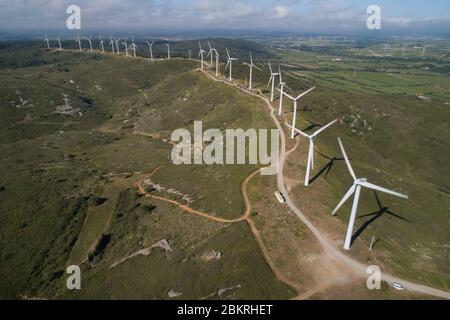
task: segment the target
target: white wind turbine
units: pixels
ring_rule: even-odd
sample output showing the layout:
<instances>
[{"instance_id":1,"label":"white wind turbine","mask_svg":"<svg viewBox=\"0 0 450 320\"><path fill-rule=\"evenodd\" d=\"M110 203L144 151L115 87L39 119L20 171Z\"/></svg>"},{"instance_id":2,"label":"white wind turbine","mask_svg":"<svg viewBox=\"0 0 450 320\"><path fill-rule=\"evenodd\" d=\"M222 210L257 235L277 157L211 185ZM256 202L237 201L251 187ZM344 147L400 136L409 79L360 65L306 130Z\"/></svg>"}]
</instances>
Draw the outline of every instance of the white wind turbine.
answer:
<instances>
[{"instance_id":1,"label":"white wind turbine","mask_svg":"<svg viewBox=\"0 0 450 320\"><path fill-rule=\"evenodd\" d=\"M356 217L359 200L362 187L364 187L376 191L389 194L398 197L405 199L408 199L408 196L400 193L383 188L368 182L366 178L357 178L355 174L340 138L337 138L348 169L354 181L353 185L350 188L336 208L332 213L332 215L336 215L337 212L350 197L354 194L354 199L346 236L344 244L344 250L350 250L352 242L352 237L354 224Z\"/></svg>"},{"instance_id":2,"label":"white wind turbine","mask_svg":"<svg viewBox=\"0 0 450 320\"><path fill-rule=\"evenodd\" d=\"M385 47L384 54L387 55L388 48L388 44L386 44Z\"/></svg>"},{"instance_id":3,"label":"white wind turbine","mask_svg":"<svg viewBox=\"0 0 450 320\"><path fill-rule=\"evenodd\" d=\"M207 55L209 57L210 55L211 59L211 68L213 65L213 56L214 52L217 52L217 49L211 47L211 45L209 41L208 40L209 51Z\"/></svg>"},{"instance_id":4,"label":"white wind turbine","mask_svg":"<svg viewBox=\"0 0 450 320\"><path fill-rule=\"evenodd\" d=\"M133 51L133 57L136 58L136 51L137 47L134 41L134 37L132 37L132 46L131 44L130 49L134 50Z\"/></svg>"},{"instance_id":5,"label":"white wind turbine","mask_svg":"<svg viewBox=\"0 0 450 320\"><path fill-rule=\"evenodd\" d=\"M253 89L253 85L252 81L253 77L253 68L255 68L261 71L263 70L255 65L254 64L253 59L251 51L250 52L250 63L243 62L245 63L243 64L248 66L250 70L249 79L249 90L252 91Z\"/></svg>"},{"instance_id":6,"label":"white wind turbine","mask_svg":"<svg viewBox=\"0 0 450 320\"><path fill-rule=\"evenodd\" d=\"M271 73L270 78L268 83L268 87L271 83L272 87L271 92L271 102L275 101L274 100L275 83L276 77L280 75L279 73L274 73L271 64L270 60L269 62L269 66L270 72Z\"/></svg>"},{"instance_id":7,"label":"white wind turbine","mask_svg":"<svg viewBox=\"0 0 450 320\"><path fill-rule=\"evenodd\" d=\"M423 47L422 56L424 56L425 55L427 46L425 46Z\"/></svg>"},{"instance_id":8,"label":"white wind turbine","mask_svg":"<svg viewBox=\"0 0 450 320\"><path fill-rule=\"evenodd\" d=\"M188 59L191 60L192 58L192 50L188 50Z\"/></svg>"},{"instance_id":9,"label":"white wind turbine","mask_svg":"<svg viewBox=\"0 0 450 320\"><path fill-rule=\"evenodd\" d=\"M58 37L56 38L58 43L59 49L59 51L62 51L61 39L62 38Z\"/></svg>"},{"instance_id":10,"label":"white wind turbine","mask_svg":"<svg viewBox=\"0 0 450 320\"><path fill-rule=\"evenodd\" d=\"M302 131L294 128L294 130L303 136L309 139L310 143L309 147L309 151L307 163L307 167L305 179L304 184L305 186L309 186L311 169L312 170L314 170L314 150L315 142L319 134L321 133L337 122L338 120L336 119L320 129L313 134L309 135ZM292 128L292 127L288 125L288 127Z\"/></svg>"},{"instance_id":11,"label":"white wind turbine","mask_svg":"<svg viewBox=\"0 0 450 320\"><path fill-rule=\"evenodd\" d=\"M105 43L102 38L103 37L99 37L100 42L100 46L102 50L102 53L105 53L104 44Z\"/></svg>"},{"instance_id":12,"label":"white wind turbine","mask_svg":"<svg viewBox=\"0 0 450 320\"><path fill-rule=\"evenodd\" d=\"M204 55L206 52L206 51L202 49L201 43L199 41L199 53L198 57L202 58L201 59L201 69L204 70Z\"/></svg>"},{"instance_id":13,"label":"white wind turbine","mask_svg":"<svg viewBox=\"0 0 450 320\"><path fill-rule=\"evenodd\" d=\"M125 38L123 43L122 44L124 45L127 58L129 56L128 51L128 49L127 38Z\"/></svg>"},{"instance_id":14,"label":"white wind turbine","mask_svg":"<svg viewBox=\"0 0 450 320\"><path fill-rule=\"evenodd\" d=\"M147 43L149 47L149 51L151 59L152 60L154 60L153 54L153 50L152 48L155 43L156 42L152 42L146 41L146 43Z\"/></svg>"},{"instance_id":15,"label":"white wind turbine","mask_svg":"<svg viewBox=\"0 0 450 320\"><path fill-rule=\"evenodd\" d=\"M228 49L226 48L227 55L228 57L228 61L226 66L226 70L229 66L230 71L229 76L229 80L231 83L232 79L232 67L233 61L238 61L238 59L234 58L231 57Z\"/></svg>"},{"instance_id":16,"label":"white wind turbine","mask_svg":"<svg viewBox=\"0 0 450 320\"><path fill-rule=\"evenodd\" d=\"M115 53L115 43L111 35L110 37L110 41L109 46L111 46L112 53Z\"/></svg>"},{"instance_id":17,"label":"white wind turbine","mask_svg":"<svg viewBox=\"0 0 450 320\"><path fill-rule=\"evenodd\" d=\"M90 46L90 50L92 53L93 49L91 37L86 37L85 40L88 41L88 42Z\"/></svg>"},{"instance_id":18,"label":"white wind turbine","mask_svg":"<svg viewBox=\"0 0 450 320\"><path fill-rule=\"evenodd\" d=\"M279 89L278 89L280 93L279 106L279 116L281 116L283 112L282 110L283 106L284 89L285 87L291 90L293 89L289 88L283 80L282 77L281 67L279 64L279 70L280 82L278 86L281 88Z\"/></svg>"},{"instance_id":19,"label":"white wind turbine","mask_svg":"<svg viewBox=\"0 0 450 320\"><path fill-rule=\"evenodd\" d=\"M168 51L168 60L172 59L171 58L170 47L170 43L168 43L166 44Z\"/></svg>"},{"instance_id":20,"label":"white wind turbine","mask_svg":"<svg viewBox=\"0 0 450 320\"><path fill-rule=\"evenodd\" d=\"M116 45L116 53L119 54L120 54L120 48L119 41L120 43L120 38L115 38L114 41Z\"/></svg>"},{"instance_id":21,"label":"white wind turbine","mask_svg":"<svg viewBox=\"0 0 450 320\"><path fill-rule=\"evenodd\" d=\"M80 35L78 35L77 38L76 42L78 43L79 50L81 53L82 49L82 45L81 42Z\"/></svg>"},{"instance_id":22,"label":"white wind turbine","mask_svg":"<svg viewBox=\"0 0 450 320\"><path fill-rule=\"evenodd\" d=\"M297 112L298 102L300 99L301 98L315 89L317 87L314 87L310 89L301 94L295 98L286 93L283 93L292 100L294 101L294 109L293 120L291 128L292 128L291 134L291 138L294 139L295 137L296 122Z\"/></svg>"},{"instance_id":23,"label":"white wind turbine","mask_svg":"<svg viewBox=\"0 0 450 320\"><path fill-rule=\"evenodd\" d=\"M219 56L219 51L215 49L212 49L215 55L216 61L216 77L219 77L220 73L220 69Z\"/></svg>"},{"instance_id":24,"label":"white wind turbine","mask_svg":"<svg viewBox=\"0 0 450 320\"><path fill-rule=\"evenodd\" d=\"M45 41L47 45L47 49L50 49L50 42L48 38L47 33L45 36L44 43Z\"/></svg>"}]
</instances>

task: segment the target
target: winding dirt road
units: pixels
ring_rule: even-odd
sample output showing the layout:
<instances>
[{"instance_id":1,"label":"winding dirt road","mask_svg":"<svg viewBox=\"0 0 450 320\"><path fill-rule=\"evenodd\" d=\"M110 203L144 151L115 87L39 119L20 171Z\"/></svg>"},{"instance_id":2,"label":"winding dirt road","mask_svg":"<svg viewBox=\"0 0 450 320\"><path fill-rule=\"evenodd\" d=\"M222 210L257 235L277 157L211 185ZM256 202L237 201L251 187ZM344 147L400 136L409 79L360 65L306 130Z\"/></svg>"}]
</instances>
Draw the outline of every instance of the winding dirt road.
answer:
<instances>
[{"instance_id":1,"label":"winding dirt road","mask_svg":"<svg viewBox=\"0 0 450 320\"><path fill-rule=\"evenodd\" d=\"M218 79L205 71L199 70L204 74L215 81L229 85L247 94L263 100L269 109L271 117L280 133L281 145L279 169L277 175L277 182L279 190L285 197L286 203L294 214L304 223L317 239L321 245L325 253L333 260L343 263L353 270L354 274L363 278L368 278L367 270L368 266L346 255L332 244L320 231L303 213L300 209L298 209L290 197L285 183L284 172L284 167L287 155L286 148L286 137L283 129L278 119L275 114L275 109L267 97L260 93L258 94L248 91L237 86L232 83ZM433 296L446 299L450 299L450 293L445 291L402 279L386 273L382 273L382 279L392 285L399 282L405 289L409 291Z\"/></svg>"}]
</instances>

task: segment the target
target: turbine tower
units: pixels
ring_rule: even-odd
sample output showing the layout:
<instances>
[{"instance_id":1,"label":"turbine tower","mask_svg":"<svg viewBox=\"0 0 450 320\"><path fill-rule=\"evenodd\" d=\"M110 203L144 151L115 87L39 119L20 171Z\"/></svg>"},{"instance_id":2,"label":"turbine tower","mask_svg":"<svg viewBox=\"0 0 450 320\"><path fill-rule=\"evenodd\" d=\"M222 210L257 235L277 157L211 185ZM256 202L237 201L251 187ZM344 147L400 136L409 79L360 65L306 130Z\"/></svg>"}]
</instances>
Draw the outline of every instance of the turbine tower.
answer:
<instances>
[{"instance_id":1,"label":"turbine tower","mask_svg":"<svg viewBox=\"0 0 450 320\"><path fill-rule=\"evenodd\" d=\"M50 49L50 44L47 34L45 36L44 43L45 41L47 45L47 49Z\"/></svg>"},{"instance_id":2,"label":"turbine tower","mask_svg":"<svg viewBox=\"0 0 450 320\"><path fill-rule=\"evenodd\" d=\"M78 44L80 53L82 50L82 46L81 41L79 33L76 41Z\"/></svg>"},{"instance_id":3,"label":"turbine tower","mask_svg":"<svg viewBox=\"0 0 450 320\"><path fill-rule=\"evenodd\" d=\"M206 51L202 49L201 43L199 41L199 53L198 57L202 58L201 59L201 69L204 70L204 55L206 52Z\"/></svg>"},{"instance_id":4,"label":"turbine tower","mask_svg":"<svg viewBox=\"0 0 450 320\"><path fill-rule=\"evenodd\" d=\"M294 111L293 120L291 128L292 128L291 134L291 138L294 139L295 137L296 122L297 112L298 101L304 96L314 90L317 87L314 87L301 94L295 98L286 93L284 93L287 97L294 101Z\"/></svg>"},{"instance_id":5,"label":"turbine tower","mask_svg":"<svg viewBox=\"0 0 450 320\"><path fill-rule=\"evenodd\" d=\"M170 43L168 43L166 44L168 51L168 60L172 59L171 58L170 49Z\"/></svg>"},{"instance_id":6,"label":"turbine tower","mask_svg":"<svg viewBox=\"0 0 450 320\"><path fill-rule=\"evenodd\" d=\"M315 142L319 134L321 133L337 122L338 120L336 119L320 129L313 134L309 135L300 130L294 128L295 131L305 137L309 139L310 143L309 147L309 151L307 163L307 167L304 184L305 186L309 186L310 176L311 170L314 170L314 150ZM288 125L288 127L292 127Z\"/></svg>"},{"instance_id":7,"label":"turbine tower","mask_svg":"<svg viewBox=\"0 0 450 320\"><path fill-rule=\"evenodd\" d=\"M228 66L230 70L229 75L229 80L231 83L232 79L232 67L233 61L238 61L238 59L234 58L231 57L228 49L226 48L227 55L228 57L228 61L226 67L227 70Z\"/></svg>"},{"instance_id":8,"label":"turbine tower","mask_svg":"<svg viewBox=\"0 0 450 320\"><path fill-rule=\"evenodd\" d=\"M245 63L243 64L248 66L250 70L249 79L249 90L252 91L253 89L253 85L252 81L253 77L253 68L255 68L261 71L263 70L255 65L254 64L253 59L251 51L250 52L250 63L243 62Z\"/></svg>"},{"instance_id":9,"label":"turbine tower","mask_svg":"<svg viewBox=\"0 0 450 320\"><path fill-rule=\"evenodd\" d=\"M188 50L188 59L191 60L192 58L192 50Z\"/></svg>"},{"instance_id":10,"label":"turbine tower","mask_svg":"<svg viewBox=\"0 0 450 320\"><path fill-rule=\"evenodd\" d=\"M348 169L354 181L353 185L350 188L336 208L332 213L332 215L336 215L337 212L348 199L354 194L354 197L352 209L351 213L344 245L344 250L350 250L352 242L353 229L360 197L360 194L363 187L376 191L389 194L404 199L408 199L408 196L400 193L383 188L368 182L366 178L357 178L355 174L340 138L337 138Z\"/></svg>"},{"instance_id":11,"label":"turbine tower","mask_svg":"<svg viewBox=\"0 0 450 320\"><path fill-rule=\"evenodd\" d=\"M148 41L145 42L147 43L149 47L149 51L151 59L152 60L154 60L153 53L153 52L152 48L155 42L151 42L151 43Z\"/></svg>"},{"instance_id":12,"label":"turbine tower","mask_svg":"<svg viewBox=\"0 0 450 320\"><path fill-rule=\"evenodd\" d=\"M271 73L270 78L267 86L272 85L271 92L271 102L275 101L274 100L275 83L276 77L280 75L279 73L274 73L271 64L270 60L269 62L269 66L270 72Z\"/></svg>"},{"instance_id":13,"label":"turbine tower","mask_svg":"<svg viewBox=\"0 0 450 320\"><path fill-rule=\"evenodd\" d=\"M387 45L386 43L384 52L385 56L387 55L388 47L388 43Z\"/></svg>"}]
</instances>

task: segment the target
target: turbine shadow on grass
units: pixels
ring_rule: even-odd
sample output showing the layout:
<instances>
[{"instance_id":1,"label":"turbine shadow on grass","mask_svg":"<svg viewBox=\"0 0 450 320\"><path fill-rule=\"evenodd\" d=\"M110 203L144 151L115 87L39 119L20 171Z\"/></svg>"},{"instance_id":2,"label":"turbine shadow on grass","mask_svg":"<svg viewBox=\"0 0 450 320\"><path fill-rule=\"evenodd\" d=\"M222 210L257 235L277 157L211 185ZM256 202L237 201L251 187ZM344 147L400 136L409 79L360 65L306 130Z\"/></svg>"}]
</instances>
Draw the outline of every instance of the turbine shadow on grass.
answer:
<instances>
[{"instance_id":1,"label":"turbine shadow on grass","mask_svg":"<svg viewBox=\"0 0 450 320\"><path fill-rule=\"evenodd\" d=\"M379 209L377 212L375 212L358 217L357 219L360 219L368 217L372 217L372 218L368 220L356 231L352 237L352 244L356 241L369 226L376 221L382 217L386 214L403 221L409 223L411 222L407 219L402 217L393 212L387 207L383 206L376 191L374 191L374 193Z\"/></svg>"},{"instance_id":2,"label":"turbine shadow on grass","mask_svg":"<svg viewBox=\"0 0 450 320\"><path fill-rule=\"evenodd\" d=\"M311 184L321 176L325 173L325 177L329 177L328 176L332 169L336 161L344 161L344 158L340 158L336 157L331 158L319 152L318 152L321 156L329 160L329 161L315 176L310 179L309 183Z\"/></svg>"}]
</instances>

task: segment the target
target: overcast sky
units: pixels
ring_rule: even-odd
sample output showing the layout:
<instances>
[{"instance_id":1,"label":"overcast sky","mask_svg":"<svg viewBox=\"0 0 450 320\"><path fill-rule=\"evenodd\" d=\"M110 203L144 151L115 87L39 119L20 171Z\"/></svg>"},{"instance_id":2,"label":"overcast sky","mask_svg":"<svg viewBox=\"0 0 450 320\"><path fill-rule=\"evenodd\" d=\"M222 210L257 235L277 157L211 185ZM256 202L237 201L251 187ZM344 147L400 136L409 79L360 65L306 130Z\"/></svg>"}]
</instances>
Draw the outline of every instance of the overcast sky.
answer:
<instances>
[{"instance_id":1,"label":"overcast sky","mask_svg":"<svg viewBox=\"0 0 450 320\"><path fill-rule=\"evenodd\" d=\"M373 3L382 7L382 26L385 32L396 33L445 33L450 31L450 0L431 0L425 1L413 0L245 0L76 0L0 0L0 31L32 31L65 30L65 22L67 18L66 9L69 4L76 4L82 8L82 30L139 31L146 32L221 29L232 29L274 31L337 33L358 33L366 31L366 8Z\"/></svg>"}]
</instances>

